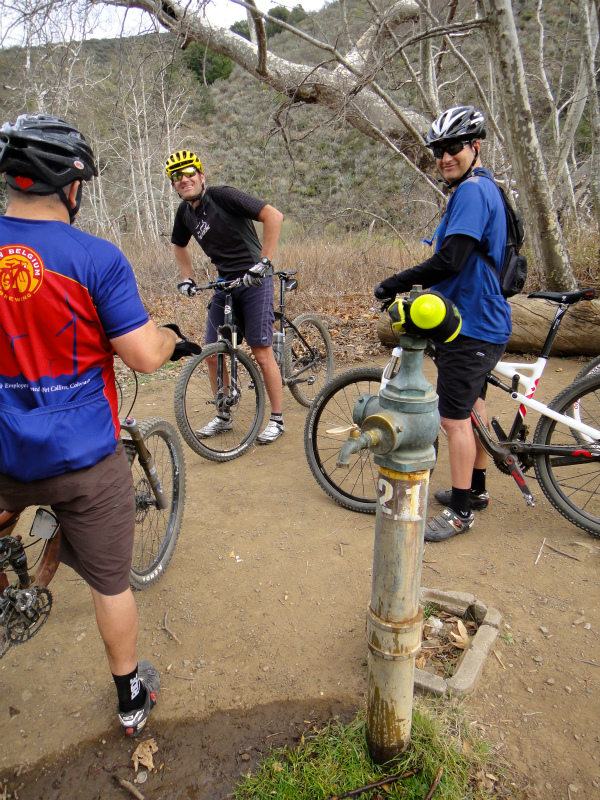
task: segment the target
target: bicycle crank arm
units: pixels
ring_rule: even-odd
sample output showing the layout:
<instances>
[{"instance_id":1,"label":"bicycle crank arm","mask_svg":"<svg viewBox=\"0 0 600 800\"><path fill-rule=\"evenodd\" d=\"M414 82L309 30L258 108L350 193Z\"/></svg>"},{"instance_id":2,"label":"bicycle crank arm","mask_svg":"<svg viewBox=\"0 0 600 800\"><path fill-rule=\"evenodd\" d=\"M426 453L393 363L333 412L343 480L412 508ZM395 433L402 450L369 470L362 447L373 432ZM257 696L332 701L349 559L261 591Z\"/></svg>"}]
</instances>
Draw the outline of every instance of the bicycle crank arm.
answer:
<instances>
[{"instance_id":1,"label":"bicycle crank arm","mask_svg":"<svg viewBox=\"0 0 600 800\"><path fill-rule=\"evenodd\" d=\"M159 509L164 510L169 507L169 501L163 491L154 462L153 458L147 449L143 439L140 433L138 425L135 419L129 417L125 422L121 422L121 426L130 434L131 438L135 445L139 460L151 486L154 495Z\"/></svg>"},{"instance_id":2,"label":"bicycle crank arm","mask_svg":"<svg viewBox=\"0 0 600 800\"><path fill-rule=\"evenodd\" d=\"M516 482L528 506L535 506L535 502L533 496L530 491L525 480L523 473L516 459L511 455L506 455L503 460L510 473Z\"/></svg>"},{"instance_id":3,"label":"bicycle crank arm","mask_svg":"<svg viewBox=\"0 0 600 800\"><path fill-rule=\"evenodd\" d=\"M482 445L488 454L497 462L503 463L516 482L528 506L535 506L535 502L525 480L524 475L516 459L510 450L508 442L504 443L495 442L490 435L489 431L478 413L473 409L471 413L471 420L475 431ZM521 446L519 446L519 453L521 450Z\"/></svg>"}]
</instances>

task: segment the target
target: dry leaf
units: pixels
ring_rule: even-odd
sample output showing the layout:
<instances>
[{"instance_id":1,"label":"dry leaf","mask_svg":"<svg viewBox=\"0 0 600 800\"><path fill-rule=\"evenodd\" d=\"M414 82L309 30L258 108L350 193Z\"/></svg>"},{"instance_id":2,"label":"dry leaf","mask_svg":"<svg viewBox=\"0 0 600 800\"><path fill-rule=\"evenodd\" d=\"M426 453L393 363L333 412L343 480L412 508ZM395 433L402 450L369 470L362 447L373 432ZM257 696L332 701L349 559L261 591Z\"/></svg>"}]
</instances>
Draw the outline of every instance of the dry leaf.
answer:
<instances>
[{"instance_id":1,"label":"dry leaf","mask_svg":"<svg viewBox=\"0 0 600 800\"><path fill-rule=\"evenodd\" d=\"M154 739L151 739L139 744L132 756L132 760L134 764L134 769L137 773L140 764L149 770L153 770L154 768L152 755L158 751L158 747Z\"/></svg>"},{"instance_id":2,"label":"dry leaf","mask_svg":"<svg viewBox=\"0 0 600 800\"><path fill-rule=\"evenodd\" d=\"M466 628L464 624L461 620L457 620L457 625L459 632L458 634L451 631L450 634L455 640L455 646L460 649L468 649L470 642L470 638Z\"/></svg>"},{"instance_id":3,"label":"dry leaf","mask_svg":"<svg viewBox=\"0 0 600 800\"><path fill-rule=\"evenodd\" d=\"M465 739L463 739L462 742L462 747L464 752L467 753L472 753L473 749L469 742Z\"/></svg>"}]
</instances>

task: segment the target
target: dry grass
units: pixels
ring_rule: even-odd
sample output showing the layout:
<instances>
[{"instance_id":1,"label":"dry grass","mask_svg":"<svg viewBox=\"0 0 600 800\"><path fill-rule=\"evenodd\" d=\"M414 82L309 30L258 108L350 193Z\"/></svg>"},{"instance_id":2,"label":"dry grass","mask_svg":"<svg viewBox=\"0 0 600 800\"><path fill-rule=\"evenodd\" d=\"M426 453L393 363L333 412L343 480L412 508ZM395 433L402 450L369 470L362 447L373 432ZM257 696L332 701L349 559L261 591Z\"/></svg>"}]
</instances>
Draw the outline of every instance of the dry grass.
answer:
<instances>
[{"instance_id":1,"label":"dry grass","mask_svg":"<svg viewBox=\"0 0 600 800\"><path fill-rule=\"evenodd\" d=\"M310 311L324 318L331 332L337 361L341 363L366 360L382 352L375 328L378 312L372 293L375 285L389 275L411 267L431 254L431 250L419 241L410 243L410 251L398 242L382 241L365 233L331 241L325 238L291 239L279 245L275 264L278 269L297 272L298 292L286 295L286 313L291 317ZM179 276L168 241L155 245L132 239L122 247L133 265L142 297L149 312L158 324L174 320L188 335L202 343L204 336L208 293L191 300L176 293ZM577 241L570 242L573 267L580 286L585 287L598 285L598 237L595 231L579 233ZM214 276L214 270L200 250L192 244L197 283L206 282ZM530 273L527 290L545 288L542 272L533 262L530 254Z\"/></svg>"},{"instance_id":2,"label":"dry grass","mask_svg":"<svg viewBox=\"0 0 600 800\"><path fill-rule=\"evenodd\" d=\"M407 268L415 263L400 246L355 236L343 241L330 241L319 239L283 243L277 248L276 269L297 272L299 287L297 292L286 295L286 312L291 318L309 311L318 314L325 319L331 333L337 362L361 361L379 353L381 348L375 330L378 311L373 298L373 287L385 277ZM123 249L133 266L143 300L149 313L158 324L174 321L191 337L203 342L209 292L191 300L176 293L179 276L169 244L152 245L132 241L124 244ZM212 278L215 272L197 247L193 247L196 281L201 283Z\"/></svg>"}]
</instances>

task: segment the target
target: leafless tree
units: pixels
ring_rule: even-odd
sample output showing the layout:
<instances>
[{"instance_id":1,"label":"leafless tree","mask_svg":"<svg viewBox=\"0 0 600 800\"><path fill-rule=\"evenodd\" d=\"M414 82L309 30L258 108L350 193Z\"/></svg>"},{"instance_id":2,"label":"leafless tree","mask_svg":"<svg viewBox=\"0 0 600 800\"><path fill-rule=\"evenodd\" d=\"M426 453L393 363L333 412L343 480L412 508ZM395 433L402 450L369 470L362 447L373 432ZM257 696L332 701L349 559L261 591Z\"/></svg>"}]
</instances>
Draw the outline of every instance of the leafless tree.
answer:
<instances>
[{"instance_id":1,"label":"leafless tree","mask_svg":"<svg viewBox=\"0 0 600 800\"><path fill-rule=\"evenodd\" d=\"M582 22L579 33L581 60L578 78L567 99L554 93L544 65L543 0L539 0L536 19L540 34L536 82L541 85L550 109L551 146L545 159L531 106L529 86L510 0L478 0L476 4L453 0L444 8L430 0L395 0L385 3L366 0L369 17L347 13L346 0L339 0L340 21L335 28L319 31L317 25L294 27L258 10L253 0L231 0L248 11L253 42L209 22L204 14L205 0L77 0L0 0L0 5L9 4L11 12L38 30L52 18L83 18L100 4L144 10L156 26L174 33L183 49L194 40L230 58L255 78L285 95L289 106L317 104L329 108L341 119L389 147L408 168L419 174L433 196L440 196L440 190L432 178L433 162L422 137L433 117L447 104L469 96L482 107L490 123L491 159L497 172L508 182L513 179L527 214L532 245L550 288L564 289L576 286L555 201L574 212L576 197L572 175L575 132L585 108L589 106L594 131L590 185L598 218L600 191L598 170L600 121L596 88L597 0L577 0ZM300 38L311 54L304 63L284 59L269 49L264 26L265 19ZM137 125L146 112L138 106L129 124ZM135 128L135 139L143 142L145 130ZM152 188L139 174L144 193ZM474 69L474 64L488 64L488 69Z\"/></svg>"}]
</instances>

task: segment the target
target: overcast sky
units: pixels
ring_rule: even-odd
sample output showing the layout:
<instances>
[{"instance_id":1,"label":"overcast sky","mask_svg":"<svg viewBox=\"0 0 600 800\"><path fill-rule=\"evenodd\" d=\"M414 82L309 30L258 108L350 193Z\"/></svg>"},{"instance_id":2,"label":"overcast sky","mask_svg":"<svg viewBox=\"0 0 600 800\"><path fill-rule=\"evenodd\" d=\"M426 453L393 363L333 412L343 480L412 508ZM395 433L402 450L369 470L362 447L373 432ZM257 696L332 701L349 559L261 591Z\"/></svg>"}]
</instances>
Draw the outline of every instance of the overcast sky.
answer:
<instances>
[{"instance_id":1,"label":"overcast sky","mask_svg":"<svg viewBox=\"0 0 600 800\"><path fill-rule=\"evenodd\" d=\"M101 38L119 35L124 22L124 34L133 35L152 26L148 16L136 9L132 9L125 13L125 9L105 6L89 38ZM228 28L236 21L246 19L246 9L228 0L211 0L206 9L206 15L213 24ZM291 10L293 6L299 4L307 11L314 11L322 8L327 0L284 0L280 2L276 0L257 0L257 5L260 10L267 12L276 6L283 5Z\"/></svg>"}]
</instances>

